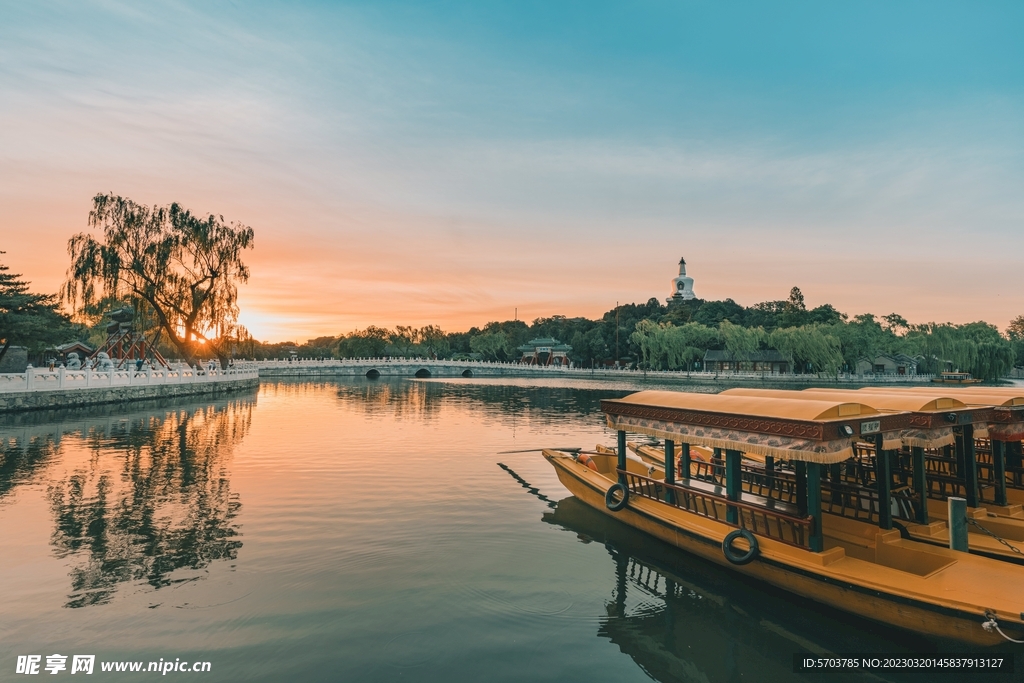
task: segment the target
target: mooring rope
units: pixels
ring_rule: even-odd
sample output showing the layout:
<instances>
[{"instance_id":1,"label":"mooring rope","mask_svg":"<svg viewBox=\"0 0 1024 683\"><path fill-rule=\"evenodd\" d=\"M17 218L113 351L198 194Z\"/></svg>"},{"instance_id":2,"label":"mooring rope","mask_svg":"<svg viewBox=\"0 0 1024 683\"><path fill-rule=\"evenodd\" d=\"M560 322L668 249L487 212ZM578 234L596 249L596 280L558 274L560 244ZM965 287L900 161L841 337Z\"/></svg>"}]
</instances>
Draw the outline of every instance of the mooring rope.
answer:
<instances>
[{"instance_id":1,"label":"mooring rope","mask_svg":"<svg viewBox=\"0 0 1024 683\"><path fill-rule=\"evenodd\" d=\"M987 621L983 622L982 626L985 631L990 632L995 631L1005 639L1010 642L1018 644L1024 644L1024 640L1017 640L1006 635L1000 628L992 612L986 612Z\"/></svg>"}]
</instances>

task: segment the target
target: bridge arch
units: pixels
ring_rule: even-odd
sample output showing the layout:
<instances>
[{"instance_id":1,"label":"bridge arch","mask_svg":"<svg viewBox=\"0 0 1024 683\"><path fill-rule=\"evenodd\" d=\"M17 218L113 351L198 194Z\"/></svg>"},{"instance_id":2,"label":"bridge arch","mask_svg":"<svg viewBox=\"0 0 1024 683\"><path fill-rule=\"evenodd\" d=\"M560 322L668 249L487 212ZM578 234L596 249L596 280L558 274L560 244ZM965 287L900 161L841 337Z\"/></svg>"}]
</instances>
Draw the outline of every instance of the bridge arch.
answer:
<instances>
[{"instance_id":1,"label":"bridge arch","mask_svg":"<svg viewBox=\"0 0 1024 683\"><path fill-rule=\"evenodd\" d=\"M465 378L469 378L473 377L473 373L472 370L467 368L461 374L461 376Z\"/></svg>"},{"instance_id":2,"label":"bridge arch","mask_svg":"<svg viewBox=\"0 0 1024 683\"><path fill-rule=\"evenodd\" d=\"M415 376L417 378L431 378L431 373L428 369L424 368L420 368L420 369L416 371Z\"/></svg>"},{"instance_id":3,"label":"bridge arch","mask_svg":"<svg viewBox=\"0 0 1024 683\"><path fill-rule=\"evenodd\" d=\"M365 377L369 379L378 379L380 376L380 372L376 369L371 369L365 373Z\"/></svg>"}]
</instances>

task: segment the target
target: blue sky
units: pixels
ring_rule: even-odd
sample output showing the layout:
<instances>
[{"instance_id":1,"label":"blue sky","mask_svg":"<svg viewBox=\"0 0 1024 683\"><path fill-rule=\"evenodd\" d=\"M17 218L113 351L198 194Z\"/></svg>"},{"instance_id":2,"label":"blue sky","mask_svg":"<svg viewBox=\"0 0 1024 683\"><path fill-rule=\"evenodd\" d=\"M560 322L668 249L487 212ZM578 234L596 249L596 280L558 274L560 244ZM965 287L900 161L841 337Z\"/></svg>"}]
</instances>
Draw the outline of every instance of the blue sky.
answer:
<instances>
[{"instance_id":1,"label":"blue sky","mask_svg":"<svg viewBox=\"0 0 1024 683\"><path fill-rule=\"evenodd\" d=\"M1019 277L1022 248L1024 6L1017 4L839 3L239 3L0 2L0 239L5 262L44 289L57 289L67 265L64 244L84 228L91 195L109 190L149 204L175 201L254 226L253 280L242 291L243 320L260 339L303 338L375 325L436 323L453 330L496 319L557 314L597 316L618 302L666 297L679 255L686 255L699 297L735 299L745 304L782 297L798 284L812 305L829 302L848 312L901 313L915 322L988 320L1001 326L1024 311Z\"/></svg>"}]
</instances>

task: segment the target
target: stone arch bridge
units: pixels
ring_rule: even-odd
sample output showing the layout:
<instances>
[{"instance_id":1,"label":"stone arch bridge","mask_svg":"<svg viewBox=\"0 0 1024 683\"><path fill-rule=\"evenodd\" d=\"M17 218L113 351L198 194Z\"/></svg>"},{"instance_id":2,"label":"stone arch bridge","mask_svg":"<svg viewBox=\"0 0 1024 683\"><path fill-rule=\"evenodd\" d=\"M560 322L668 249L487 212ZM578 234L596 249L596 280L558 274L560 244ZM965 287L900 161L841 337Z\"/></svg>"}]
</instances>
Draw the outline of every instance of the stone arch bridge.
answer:
<instances>
[{"instance_id":1,"label":"stone arch bridge","mask_svg":"<svg viewBox=\"0 0 1024 683\"><path fill-rule=\"evenodd\" d=\"M569 374L569 370L552 367L532 366L510 363L393 358L377 358L373 359L325 359L278 360L256 361L260 376L264 378L281 377L305 377L322 376L379 378L383 377L406 378L434 378L522 376L561 376Z\"/></svg>"}]
</instances>

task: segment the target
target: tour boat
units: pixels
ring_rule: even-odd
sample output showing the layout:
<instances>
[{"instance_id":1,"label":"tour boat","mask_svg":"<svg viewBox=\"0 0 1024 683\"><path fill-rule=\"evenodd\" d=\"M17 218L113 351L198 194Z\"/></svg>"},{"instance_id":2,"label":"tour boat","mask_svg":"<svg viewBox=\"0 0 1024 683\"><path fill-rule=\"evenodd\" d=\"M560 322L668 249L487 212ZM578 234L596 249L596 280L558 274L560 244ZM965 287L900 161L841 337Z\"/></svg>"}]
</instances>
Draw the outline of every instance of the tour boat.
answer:
<instances>
[{"instance_id":1,"label":"tour boat","mask_svg":"<svg viewBox=\"0 0 1024 683\"><path fill-rule=\"evenodd\" d=\"M987 485L992 492L992 501L981 501L989 510L1005 516L1024 518L1024 454L1021 443L1024 438L1024 387L981 387L973 386L950 389L948 395L972 406L989 406L993 408L991 419L987 426L987 435L976 439L976 450L978 455L979 481ZM874 392L907 393L925 393L936 391L928 387L884 388L875 387L867 389ZM1005 492L997 483L1005 478Z\"/></svg>"},{"instance_id":2,"label":"tour boat","mask_svg":"<svg viewBox=\"0 0 1024 683\"><path fill-rule=\"evenodd\" d=\"M857 442L873 438L885 452L901 445L901 434L911 427L909 412L884 412L858 402L811 399L783 401L768 398L653 391L642 391L621 399L601 401L609 426L619 433L615 454L595 452L583 461L573 452L546 449L543 456L552 464L561 482L581 501L663 541L771 585L848 612L924 634L992 646L1005 638L1024 639L1024 592L1006 589L1019 584L1024 572L1016 565L901 538L900 532L842 516L822 514L822 469L852 459ZM766 464L778 459L794 463L795 504L742 490L741 461L744 453L763 457ZM652 476L627 455L626 432L665 439L664 469ZM725 462L725 486L691 478L690 445L722 450ZM676 444L684 478L676 478ZM889 510L887 494L880 508Z\"/></svg>"},{"instance_id":3,"label":"tour boat","mask_svg":"<svg viewBox=\"0 0 1024 683\"><path fill-rule=\"evenodd\" d=\"M966 372L941 372L939 376L933 378L931 382L945 384L958 384L965 385L982 383L982 379L973 378L971 374Z\"/></svg>"},{"instance_id":4,"label":"tour boat","mask_svg":"<svg viewBox=\"0 0 1024 683\"><path fill-rule=\"evenodd\" d=\"M987 434L994 414L990 403L968 405L956 398L924 392L823 389L814 388L802 391L749 389L729 389L722 395L749 396L790 400L857 400L881 411L909 413L909 426L899 434L900 444L895 448L877 452L874 445L862 443L855 447L855 458L839 471L830 472L823 494L827 511L895 528L914 540L945 546L949 545L948 497L963 497L967 503L968 543L971 552L1024 565L1024 514L1019 506L1007 504L1005 478L1002 485L984 485L980 478L974 434ZM886 487L891 504L883 510L880 503L879 482ZM889 477L877 478L882 469L878 457L882 457Z\"/></svg>"}]
</instances>

